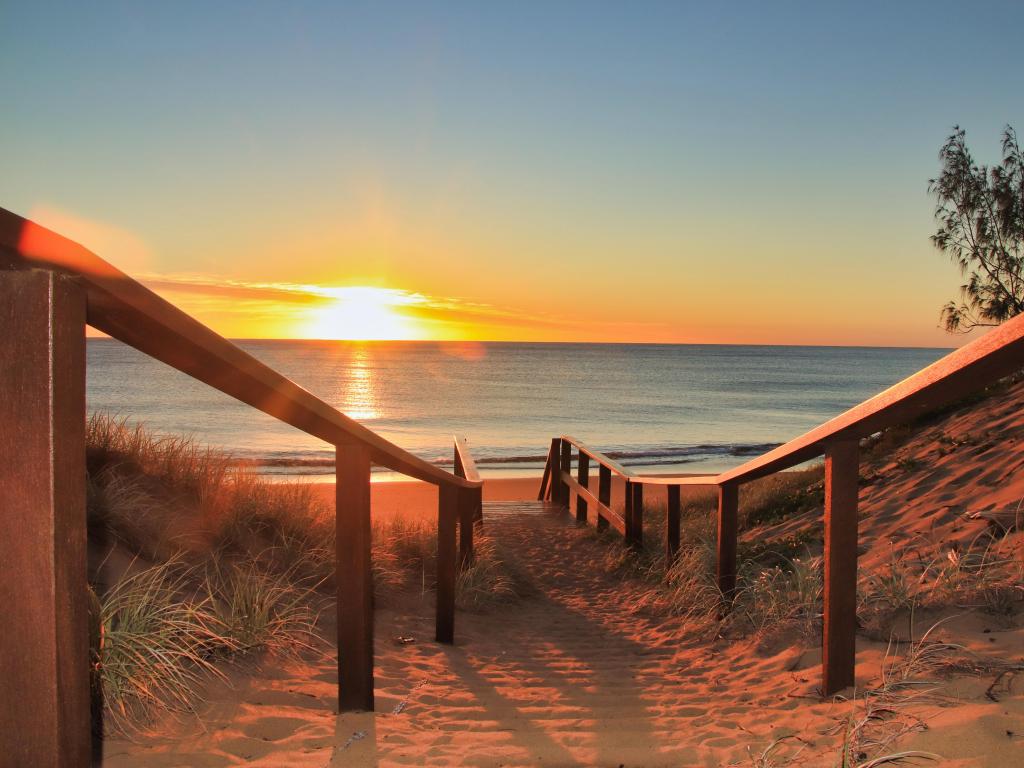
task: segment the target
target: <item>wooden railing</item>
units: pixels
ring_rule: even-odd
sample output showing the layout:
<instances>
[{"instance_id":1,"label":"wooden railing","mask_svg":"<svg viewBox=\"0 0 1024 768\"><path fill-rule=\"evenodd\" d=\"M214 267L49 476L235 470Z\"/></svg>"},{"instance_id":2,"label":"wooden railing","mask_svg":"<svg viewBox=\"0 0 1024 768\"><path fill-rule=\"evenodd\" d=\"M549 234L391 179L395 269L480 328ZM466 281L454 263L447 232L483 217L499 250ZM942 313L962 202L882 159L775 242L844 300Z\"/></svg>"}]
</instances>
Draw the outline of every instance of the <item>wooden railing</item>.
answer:
<instances>
[{"instance_id":1,"label":"wooden railing","mask_svg":"<svg viewBox=\"0 0 1024 768\"><path fill-rule=\"evenodd\" d=\"M565 435L552 439L538 496L540 500L549 499L568 508L573 494L575 495L577 521L586 525L593 510L594 522L599 531L611 526L623 536L627 544L636 549L643 548L644 496L644 485L667 485L667 501L665 521L665 568L671 567L677 556L680 542L681 486L716 486L714 476L668 477L639 476L609 457L587 446L572 436ZM621 478L624 485L624 500L622 513L612 506L611 501L613 475ZM598 466L598 492L596 497L590 487L590 472L591 460ZM575 449L576 478L571 474Z\"/></svg>"},{"instance_id":2,"label":"wooden railing","mask_svg":"<svg viewBox=\"0 0 1024 768\"><path fill-rule=\"evenodd\" d=\"M680 490L682 486L714 486L718 493L716 580L726 602L734 596L736 587L739 487L745 483L825 455L823 662L823 691L827 696L855 683L855 652L858 525L859 441L887 428L908 423L918 417L948 405L1024 367L1024 317L1019 315L888 389L802 435L735 468L716 475L696 477L660 477L639 475L566 435L552 439L539 496L569 507L572 493L576 495L576 518L584 523L593 504L598 528L611 523L633 547L642 545L643 488L647 485L667 485L666 560L671 564L679 545ZM611 475L621 476L625 483L624 513L621 517L611 506ZM589 487L589 467L591 459L599 465L599 489L596 498ZM577 478L572 476L573 448L576 452Z\"/></svg>"},{"instance_id":3,"label":"wooden railing","mask_svg":"<svg viewBox=\"0 0 1024 768\"><path fill-rule=\"evenodd\" d=\"M87 324L263 412L336 447L336 558L340 710L373 709L373 630L371 556L370 473L373 463L439 487L436 632L438 642L453 642L455 579L458 562L472 559L473 522L481 509L482 483L463 439L455 439L456 474L449 473L387 441L232 344L80 245L0 207L0 489L5 535L0 563L5 625L11 630L0 634L0 678L5 684L0 703L0 753L15 764L82 766L88 764L90 751L90 709L85 506L85 328Z\"/></svg>"}]
</instances>

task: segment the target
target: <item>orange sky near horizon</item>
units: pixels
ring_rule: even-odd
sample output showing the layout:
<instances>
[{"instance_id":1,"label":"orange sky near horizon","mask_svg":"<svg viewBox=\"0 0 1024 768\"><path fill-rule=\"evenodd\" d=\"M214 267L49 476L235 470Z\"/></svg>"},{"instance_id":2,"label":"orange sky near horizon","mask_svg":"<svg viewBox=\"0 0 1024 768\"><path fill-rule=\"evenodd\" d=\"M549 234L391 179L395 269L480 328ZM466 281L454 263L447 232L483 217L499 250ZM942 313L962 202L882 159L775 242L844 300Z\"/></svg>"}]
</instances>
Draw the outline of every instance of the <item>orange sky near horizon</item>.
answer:
<instances>
[{"instance_id":1,"label":"orange sky near horizon","mask_svg":"<svg viewBox=\"0 0 1024 768\"><path fill-rule=\"evenodd\" d=\"M905 307L895 314L882 301L868 314L845 288L842 271L856 268L855 261L805 267L796 274L769 265L750 274L696 268L670 276L609 262L595 262L581 273L565 269L554 259L541 263L525 258L521 269L504 258L498 266L477 262L476 269L468 269L453 243L444 250L453 257L408 258L408 253L422 252L430 243L413 245L379 231L380 222L307 233L287 243L274 241L250 252L208 258L207 264L223 267L221 274L154 270L164 262L143 238L125 229L50 206L38 206L27 217L87 246L226 338L246 338L387 340L588 342L896 346L957 346L968 338L942 333L926 314L913 327L905 327ZM331 258L332 253L369 254L361 258ZM797 294L800 300L780 298Z\"/></svg>"}]
</instances>

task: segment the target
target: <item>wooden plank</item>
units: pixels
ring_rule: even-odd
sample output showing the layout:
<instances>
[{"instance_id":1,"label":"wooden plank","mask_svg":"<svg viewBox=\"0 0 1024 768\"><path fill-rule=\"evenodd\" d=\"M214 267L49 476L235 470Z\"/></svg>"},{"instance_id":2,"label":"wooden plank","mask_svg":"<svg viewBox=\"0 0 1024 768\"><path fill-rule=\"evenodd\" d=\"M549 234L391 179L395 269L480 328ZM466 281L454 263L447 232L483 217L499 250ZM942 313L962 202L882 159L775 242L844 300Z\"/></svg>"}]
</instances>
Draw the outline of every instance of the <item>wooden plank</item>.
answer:
<instances>
[{"instance_id":1,"label":"wooden plank","mask_svg":"<svg viewBox=\"0 0 1024 768\"><path fill-rule=\"evenodd\" d=\"M680 485L670 485L667 489L666 528L665 538L666 546L665 557L666 569L671 569L677 559L680 541L680 526L681 510Z\"/></svg>"},{"instance_id":2,"label":"wooden plank","mask_svg":"<svg viewBox=\"0 0 1024 768\"><path fill-rule=\"evenodd\" d=\"M559 450L558 443L561 441L556 437L551 437L551 444L548 448L548 459L544 464L544 475L541 479L541 488L537 496L537 501L542 502L546 499L550 499L554 502L554 492L555 476L553 471L557 463L556 458Z\"/></svg>"},{"instance_id":3,"label":"wooden plank","mask_svg":"<svg viewBox=\"0 0 1024 768\"><path fill-rule=\"evenodd\" d=\"M599 464L599 490L598 495L599 503L596 507L597 521L597 527L598 531L602 531L607 528L609 515L607 510L610 510L611 500L611 469Z\"/></svg>"},{"instance_id":4,"label":"wooden plank","mask_svg":"<svg viewBox=\"0 0 1024 768\"><path fill-rule=\"evenodd\" d=\"M585 453L580 452L578 458L578 485L585 489L589 487L589 458ZM586 524L588 520L588 515L587 496L581 494L577 494L576 517L577 522Z\"/></svg>"},{"instance_id":5,"label":"wooden plank","mask_svg":"<svg viewBox=\"0 0 1024 768\"><path fill-rule=\"evenodd\" d=\"M564 474L571 472L571 456L572 444L563 439L560 444L560 449L559 472L556 476L559 480L559 495L558 502L564 507L568 508L570 500L569 493L569 486L565 483Z\"/></svg>"},{"instance_id":6,"label":"wooden plank","mask_svg":"<svg viewBox=\"0 0 1024 768\"><path fill-rule=\"evenodd\" d=\"M370 448L372 461L413 478L436 484L451 483L459 487L477 487L480 482L458 478L429 462L402 449L344 414L239 348L80 245L0 207L0 270L46 267L77 276L87 295L87 322L94 327L164 363L239 400L332 445L358 443Z\"/></svg>"},{"instance_id":7,"label":"wooden plank","mask_svg":"<svg viewBox=\"0 0 1024 768\"><path fill-rule=\"evenodd\" d=\"M458 514L458 491L455 487L443 485L438 488L438 502L436 598L435 635L437 642L452 644L454 640L455 587L456 573L456 522Z\"/></svg>"},{"instance_id":8,"label":"wooden plank","mask_svg":"<svg viewBox=\"0 0 1024 768\"><path fill-rule=\"evenodd\" d=\"M623 477L633 477L633 473L611 458L587 446L577 439L568 435L563 435L561 439L563 443L567 442L574 446L581 452L586 454L597 463L608 468L614 473Z\"/></svg>"},{"instance_id":9,"label":"wooden plank","mask_svg":"<svg viewBox=\"0 0 1024 768\"><path fill-rule=\"evenodd\" d=\"M738 524L738 485L734 483L719 485L719 496L717 528L717 557L716 561L717 581L721 593L728 602L735 596L736 582Z\"/></svg>"},{"instance_id":10,"label":"wooden plank","mask_svg":"<svg viewBox=\"0 0 1024 768\"><path fill-rule=\"evenodd\" d=\"M644 539L644 504L643 483L632 482L631 486L633 494L632 510L633 522L633 535L630 543L638 550L642 550Z\"/></svg>"},{"instance_id":11,"label":"wooden plank","mask_svg":"<svg viewBox=\"0 0 1024 768\"><path fill-rule=\"evenodd\" d=\"M552 498L553 488L553 474L552 470L556 463L555 457L559 454L559 438L553 438L550 445L545 464L540 487L538 494L538 501L543 501Z\"/></svg>"},{"instance_id":12,"label":"wooden plank","mask_svg":"<svg viewBox=\"0 0 1024 768\"><path fill-rule=\"evenodd\" d=\"M635 534L634 530L633 511L633 506L634 496L630 479L627 478L624 484L624 498L623 515L625 526L623 534L626 544L632 546Z\"/></svg>"},{"instance_id":13,"label":"wooden plank","mask_svg":"<svg viewBox=\"0 0 1024 768\"><path fill-rule=\"evenodd\" d=\"M472 564L474 557L474 529L478 514L482 506L481 501L482 493L481 489L457 489L458 497L458 511L459 543L458 562L460 570L467 568Z\"/></svg>"},{"instance_id":14,"label":"wooden plank","mask_svg":"<svg viewBox=\"0 0 1024 768\"><path fill-rule=\"evenodd\" d=\"M606 505L587 488L580 486L577 480L567 473L563 473L563 479L567 486L574 492L585 497L588 503L588 509L591 505L597 512L600 518L604 518L606 527L609 521L619 533L625 535L626 525L624 517L611 507ZM610 496L610 481L609 483L609 498Z\"/></svg>"},{"instance_id":15,"label":"wooden plank","mask_svg":"<svg viewBox=\"0 0 1024 768\"><path fill-rule=\"evenodd\" d=\"M481 477L469 447L468 440L462 436L454 436L456 475L475 483L481 483Z\"/></svg>"},{"instance_id":16,"label":"wooden plank","mask_svg":"<svg viewBox=\"0 0 1024 768\"><path fill-rule=\"evenodd\" d=\"M646 485L709 487L709 488L717 486L717 475L634 475L633 479Z\"/></svg>"},{"instance_id":17,"label":"wooden plank","mask_svg":"<svg viewBox=\"0 0 1024 768\"><path fill-rule=\"evenodd\" d=\"M467 567L473 560L473 541L475 525L482 523L482 488L476 489L460 489L459 504L459 554L458 559L460 569ZM454 436L454 472L456 476L472 480L480 480L480 476L468 446L468 442L464 437Z\"/></svg>"},{"instance_id":18,"label":"wooden plank","mask_svg":"<svg viewBox=\"0 0 1024 768\"><path fill-rule=\"evenodd\" d=\"M373 661L373 599L371 545L370 480L371 463L369 451L361 446L337 446L336 451L336 547L337 627L339 662L339 711L374 711Z\"/></svg>"},{"instance_id":19,"label":"wooden plank","mask_svg":"<svg viewBox=\"0 0 1024 768\"><path fill-rule=\"evenodd\" d=\"M859 464L857 441L851 440L830 444L826 453L825 476L824 628L823 635L823 690L826 695L831 695L855 683L855 666L858 515L857 511Z\"/></svg>"},{"instance_id":20,"label":"wooden plank","mask_svg":"<svg viewBox=\"0 0 1024 768\"><path fill-rule=\"evenodd\" d=\"M0 634L0 680L4 681L0 704L0 764L15 766L87 766L91 754L89 648L86 550L85 427L85 294L73 280L41 270L0 271L0 495L5 535L0 563L5 631Z\"/></svg>"}]
</instances>

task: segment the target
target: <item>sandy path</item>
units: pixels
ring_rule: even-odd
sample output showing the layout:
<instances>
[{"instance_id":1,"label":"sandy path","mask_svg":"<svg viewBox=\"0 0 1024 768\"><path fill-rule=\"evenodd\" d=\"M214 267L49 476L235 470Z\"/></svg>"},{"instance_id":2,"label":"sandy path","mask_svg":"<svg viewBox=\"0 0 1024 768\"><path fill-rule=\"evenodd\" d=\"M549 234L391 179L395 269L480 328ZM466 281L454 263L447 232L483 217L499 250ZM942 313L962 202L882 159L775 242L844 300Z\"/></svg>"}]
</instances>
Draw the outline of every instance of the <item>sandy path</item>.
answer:
<instances>
[{"instance_id":1,"label":"sandy path","mask_svg":"<svg viewBox=\"0 0 1024 768\"><path fill-rule=\"evenodd\" d=\"M755 655L747 644L712 646L687 643L679 620L650 621L623 609L633 600L630 587L585 564L598 561L603 549L587 531L574 528L567 514L548 511L527 513L514 503L488 505L486 525L529 577L538 593L494 614L458 613L456 646L439 646L432 641L432 595L377 612L377 714L335 715L335 667L330 657L309 665L293 662L270 665L250 678L240 679L233 690L213 691L200 733L193 725L166 736L148 735L135 744L117 740L107 744L105 765L214 766L241 764L314 766L403 765L718 765L747 760L746 745L761 746L781 735L802 731L810 741L818 737L806 715L816 709L815 725L831 726L830 706L790 695L811 691L815 670L788 672L799 655L791 649L771 658ZM398 645L393 639L399 635L416 637L414 644Z\"/></svg>"},{"instance_id":2,"label":"sandy path","mask_svg":"<svg viewBox=\"0 0 1024 768\"><path fill-rule=\"evenodd\" d=\"M330 654L312 662L271 662L254 674L240 671L233 687L214 690L197 726L195 719L131 741L108 741L104 766L346 766L703 766L752 765L750 755L785 736L779 757L799 751L794 765L835 765L837 741L852 705L820 701L814 694L819 678L820 652L787 647L773 655L757 651L750 642L698 641L687 637L680 620L639 618L628 610L638 586L607 576L599 565L604 548L589 530L576 528L566 512L524 510L522 504L490 502L485 523L510 559L526 572L537 593L495 613L457 613L455 647L433 643L433 595L409 596L399 605L379 608L376 618L377 713L336 715L336 670ZM982 686L968 694L972 709L954 722L972 733L952 741L917 738L917 746L970 757L949 765L1010 765L1022 757L1021 742L1002 735L1024 716L1024 698L986 703ZM858 685L874 684L884 646L858 638ZM417 641L404 646L394 642L397 636L413 636Z\"/></svg>"}]
</instances>

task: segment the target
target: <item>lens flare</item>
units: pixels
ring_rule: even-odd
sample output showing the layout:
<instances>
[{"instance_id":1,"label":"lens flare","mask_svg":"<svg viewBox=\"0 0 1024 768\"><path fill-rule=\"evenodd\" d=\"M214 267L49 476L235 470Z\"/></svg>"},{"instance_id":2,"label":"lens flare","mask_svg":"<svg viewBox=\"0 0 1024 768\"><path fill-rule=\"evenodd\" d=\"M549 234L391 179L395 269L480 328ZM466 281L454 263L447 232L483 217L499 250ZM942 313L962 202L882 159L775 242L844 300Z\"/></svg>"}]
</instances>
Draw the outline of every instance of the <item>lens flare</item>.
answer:
<instances>
[{"instance_id":1,"label":"lens flare","mask_svg":"<svg viewBox=\"0 0 1024 768\"><path fill-rule=\"evenodd\" d=\"M308 312L308 318L301 327L302 336L311 339L338 340L417 340L425 338L426 332L416 319L402 311L403 307L423 302L422 297L401 290L369 287L326 287L317 289L318 293L328 299L327 303L311 308Z\"/></svg>"}]
</instances>

